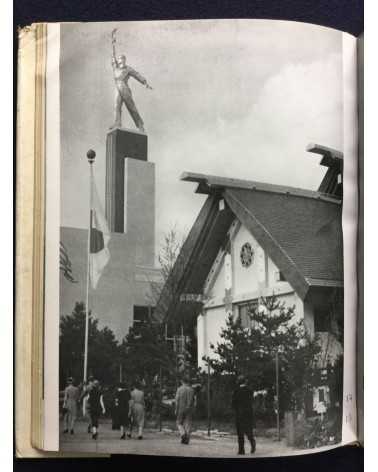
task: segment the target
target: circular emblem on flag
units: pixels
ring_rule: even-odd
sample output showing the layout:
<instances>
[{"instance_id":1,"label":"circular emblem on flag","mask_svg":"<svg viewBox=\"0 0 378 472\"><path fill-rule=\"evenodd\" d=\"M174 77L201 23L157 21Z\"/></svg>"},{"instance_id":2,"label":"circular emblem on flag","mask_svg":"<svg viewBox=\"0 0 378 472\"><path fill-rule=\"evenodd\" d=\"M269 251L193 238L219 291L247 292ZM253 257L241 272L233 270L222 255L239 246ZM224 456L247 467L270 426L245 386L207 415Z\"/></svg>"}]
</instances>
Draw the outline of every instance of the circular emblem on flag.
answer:
<instances>
[{"instance_id":1,"label":"circular emblem on flag","mask_svg":"<svg viewBox=\"0 0 378 472\"><path fill-rule=\"evenodd\" d=\"M246 242L242 247L240 253L240 258L242 266L247 268L248 267L253 263L254 255L254 251L250 243Z\"/></svg>"}]
</instances>

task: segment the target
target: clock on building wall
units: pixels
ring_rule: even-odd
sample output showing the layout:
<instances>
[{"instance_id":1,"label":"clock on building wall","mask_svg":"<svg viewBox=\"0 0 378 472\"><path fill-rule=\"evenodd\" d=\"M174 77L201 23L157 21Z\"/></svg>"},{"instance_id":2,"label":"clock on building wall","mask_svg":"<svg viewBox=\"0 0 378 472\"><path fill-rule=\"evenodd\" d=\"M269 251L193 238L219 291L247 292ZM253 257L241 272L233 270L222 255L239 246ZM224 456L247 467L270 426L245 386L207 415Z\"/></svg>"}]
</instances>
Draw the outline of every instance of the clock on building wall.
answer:
<instances>
[{"instance_id":1,"label":"clock on building wall","mask_svg":"<svg viewBox=\"0 0 378 472\"><path fill-rule=\"evenodd\" d=\"M253 263L254 255L254 251L250 243L246 242L241 248L240 254L240 258L242 266L247 268L248 267Z\"/></svg>"}]
</instances>

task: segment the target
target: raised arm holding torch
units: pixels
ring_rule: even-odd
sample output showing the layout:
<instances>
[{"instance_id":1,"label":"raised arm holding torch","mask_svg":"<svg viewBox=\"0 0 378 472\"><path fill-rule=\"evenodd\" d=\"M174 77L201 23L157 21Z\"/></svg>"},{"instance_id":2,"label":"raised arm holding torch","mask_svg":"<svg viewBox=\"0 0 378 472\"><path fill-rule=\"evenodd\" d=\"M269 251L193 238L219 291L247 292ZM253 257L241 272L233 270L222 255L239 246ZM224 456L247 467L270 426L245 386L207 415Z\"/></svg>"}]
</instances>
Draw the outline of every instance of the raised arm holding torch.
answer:
<instances>
[{"instance_id":1,"label":"raised arm holding torch","mask_svg":"<svg viewBox=\"0 0 378 472\"><path fill-rule=\"evenodd\" d=\"M122 55L116 56L116 50L115 46L116 42L116 33L117 29L114 29L111 34L112 42L112 61L113 73L115 84L115 121L111 128L122 126L121 114L122 112L122 104L125 104L126 107L135 124L139 131L145 132L143 121L137 109L130 89L128 83L129 78L132 77L147 88L152 90L152 88L141 74L126 64L126 56Z\"/></svg>"}]
</instances>

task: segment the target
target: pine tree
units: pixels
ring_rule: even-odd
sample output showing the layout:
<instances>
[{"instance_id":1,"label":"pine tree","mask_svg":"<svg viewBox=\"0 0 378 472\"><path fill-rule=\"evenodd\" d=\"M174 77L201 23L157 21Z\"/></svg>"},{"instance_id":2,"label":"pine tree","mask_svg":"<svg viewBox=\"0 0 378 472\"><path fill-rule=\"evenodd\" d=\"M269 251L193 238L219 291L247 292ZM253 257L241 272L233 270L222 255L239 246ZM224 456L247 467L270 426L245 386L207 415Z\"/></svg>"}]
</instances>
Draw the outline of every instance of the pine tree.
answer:
<instances>
[{"instance_id":1,"label":"pine tree","mask_svg":"<svg viewBox=\"0 0 378 472\"><path fill-rule=\"evenodd\" d=\"M280 406L286 408L303 408L306 392L310 387L313 374L316 367L316 356L319 351L319 347L315 340L311 340L306 332L303 321L295 321L295 306L288 307L273 296L268 298L261 298L258 306L250 305L248 312L248 326L244 325L240 317L234 319L231 314L227 320L226 326L221 332L221 341L216 346L210 345L216 356L208 360L212 369L216 374L245 375L254 390L266 390L271 398L275 395L276 359L278 355L280 391Z\"/></svg>"},{"instance_id":2,"label":"pine tree","mask_svg":"<svg viewBox=\"0 0 378 472\"><path fill-rule=\"evenodd\" d=\"M138 378L149 382L162 371L166 375L175 373L175 356L172 350L165 340L162 325L154 323L150 320L147 321L136 326L131 327L128 333L123 340L120 347L120 357L125 375L130 378Z\"/></svg>"},{"instance_id":3,"label":"pine tree","mask_svg":"<svg viewBox=\"0 0 378 472\"><path fill-rule=\"evenodd\" d=\"M73 312L69 315L63 316L60 321L60 385L63 387L68 376L72 376L78 384L83 378L84 346L85 324L85 304L82 302L76 302ZM118 379L118 371L119 347L114 334L112 330L107 327L99 328L97 319L89 311L88 348L88 375L94 375L103 384L114 384Z\"/></svg>"}]
</instances>

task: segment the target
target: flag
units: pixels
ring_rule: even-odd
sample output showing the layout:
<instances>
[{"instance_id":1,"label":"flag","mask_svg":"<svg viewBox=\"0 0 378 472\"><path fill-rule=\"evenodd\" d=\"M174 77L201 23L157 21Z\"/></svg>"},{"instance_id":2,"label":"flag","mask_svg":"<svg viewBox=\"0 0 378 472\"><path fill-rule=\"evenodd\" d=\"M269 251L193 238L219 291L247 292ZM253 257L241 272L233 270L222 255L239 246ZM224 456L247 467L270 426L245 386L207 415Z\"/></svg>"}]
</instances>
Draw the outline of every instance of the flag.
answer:
<instances>
[{"instance_id":1,"label":"flag","mask_svg":"<svg viewBox=\"0 0 378 472\"><path fill-rule=\"evenodd\" d=\"M110 234L109 230L95 184L93 181L92 186L93 191L92 198L92 206L90 216L90 254L89 263L90 277L92 288L95 289L104 268L107 264L110 258L110 254L108 249L108 245L110 238Z\"/></svg>"},{"instance_id":2,"label":"flag","mask_svg":"<svg viewBox=\"0 0 378 472\"><path fill-rule=\"evenodd\" d=\"M62 242L60 242L60 269L63 273L64 277L69 281L73 283L77 283L77 280L74 279L72 272L72 264L69 258L67 250Z\"/></svg>"}]
</instances>

